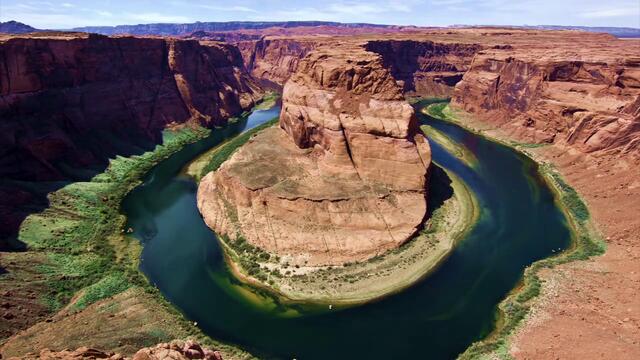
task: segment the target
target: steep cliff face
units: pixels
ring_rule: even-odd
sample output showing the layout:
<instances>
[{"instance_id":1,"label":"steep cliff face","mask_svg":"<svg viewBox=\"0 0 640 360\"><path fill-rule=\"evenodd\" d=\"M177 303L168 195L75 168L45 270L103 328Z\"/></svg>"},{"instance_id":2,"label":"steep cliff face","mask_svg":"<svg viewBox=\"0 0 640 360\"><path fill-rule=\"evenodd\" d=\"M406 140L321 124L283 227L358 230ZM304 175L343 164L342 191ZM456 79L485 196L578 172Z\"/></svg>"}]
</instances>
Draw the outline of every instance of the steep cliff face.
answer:
<instances>
[{"instance_id":1,"label":"steep cliff face","mask_svg":"<svg viewBox=\"0 0 640 360\"><path fill-rule=\"evenodd\" d=\"M525 56L513 51L487 51L477 56L455 91L452 104L495 123L503 124L505 129L527 141L555 143L568 146L584 152L604 151L618 153L638 153L640 149L640 119L639 115L640 93L640 58L614 57L600 61L576 59L569 54L552 58Z\"/></svg>"},{"instance_id":2,"label":"steep cliff face","mask_svg":"<svg viewBox=\"0 0 640 360\"><path fill-rule=\"evenodd\" d=\"M401 40L386 39L365 41L367 50L382 56L384 66L388 68L396 80L402 81L403 91L411 95L448 97L452 94L455 84L461 80L462 76L468 69L473 57L483 46L475 44L457 44L437 43L425 40ZM315 48L331 41L324 36L310 37L299 36L287 37L275 37L271 36L257 40L237 41L233 42L242 52L246 67L255 78L267 80L282 86L289 77L295 73L302 58ZM344 42L353 42L353 39L343 38Z\"/></svg>"},{"instance_id":3,"label":"steep cliff face","mask_svg":"<svg viewBox=\"0 0 640 360\"><path fill-rule=\"evenodd\" d=\"M282 86L286 81L297 69L299 62L303 58L312 50L319 45L319 40L294 38L278 38L272 39L266 37L256 41L239 41L235 43L242 53L245 65L249 72L256 78L266 80L276 84Z\"/></svg>"},{"instance_id":4,"label":"steep cliff face","mask_svg":"<svg viewBox=\"0 0 640 360\"><path fill-rule=\"evenodd\" d=\"M188 122L196 122L206 125L222 124L228 116L236 115L251 107L259 91L244 69L240 52L233 46L220 43L125 37L115 38L93 35L62 34L58 36L44 34L48 37L19 37L4 39L0 45L0 176L5 181L55 181L86 178L88 169L96 170L105 166L108 159L118 154L127 155L149 149L161 140L161 132L166 126ZM0 192L9 196L2 196L3 234L21 220L20 216L14 217L16 201L28 203L35 199L27 192L22 192L3 182Z\"/></svg>"},{"instance_id":5,"label":"steep cliff face","mask_svg":"<svg viewBox=\"0 0 640 360\"><path fill-rule=\"evenodd\" d=\"M359 45L342 44L317 49L302 60L297 71L285 85L279 128L271 128L258 135L231 157L217 172L208 174L201 182L198 193L198 205L208 225L221 234L234 238L241 236L254 245L284 257L292 264L331 265L363 260L399 246L410 238L420 225L426 213L426 175L431 161L429 145L424 137L418 133L413 109L404 99L402 91L389 71L385 68L379 55L365 50Z\"/></svg>"},{"instance_id":6,"label":"steep cliff face","mask_svg":"<svg viewBox=\"0 0 640 360\"><path fill-rule=\"evenodd\" d=\"M382 56L385 66L389 68L395 78L402 81L403 91L413 95L437 97L448 97L452 95L454 88L468 69L475 54L482 49L482 45L474 44L436 43L431 41L405 40L375 40L367 43L367 50L378 53Z\"/></svg>"}]
</instances>

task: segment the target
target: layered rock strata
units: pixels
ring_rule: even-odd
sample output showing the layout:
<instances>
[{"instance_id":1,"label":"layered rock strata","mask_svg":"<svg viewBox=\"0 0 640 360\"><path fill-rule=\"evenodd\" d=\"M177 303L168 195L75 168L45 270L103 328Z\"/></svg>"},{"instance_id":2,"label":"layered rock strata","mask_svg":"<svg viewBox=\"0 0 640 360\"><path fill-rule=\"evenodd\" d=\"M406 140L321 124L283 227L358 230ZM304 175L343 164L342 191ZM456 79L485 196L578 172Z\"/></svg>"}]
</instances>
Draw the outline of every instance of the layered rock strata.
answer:
<instances>
[{"instance_id":1,"label":"layered rock strata","mask_svg":"<svg viewBox=\"0 0 640 360\"><path fill-rule=\"evenodd\" d=\"M335 265L367 259L399 246L415 233L426 215L426 179L431 160L430 149L426 139L418 132L413 109L404 99L402 91L378 54L366 51L361 45L342 45L315 50L302 60L297 71L285 85L279 126L263 131L234 154L219 170L204 177L198 190L198 206L207 224L219 234L234 239L242 237L252 244L285 258L290 264Z\"/></svg>"},{"instance_id":2,"label":"layered rock strata","mask_svg":"<svg viewBox=\"0 0 640 360\"><path fill-rule=\"evenodd\" d=\"M268 81L281 86L285 83L292 74L296 72L299 62L312 50L318 46L321 40L311 38L307 39L303 38L273 38L264 37L255 41L239 41L235 43L242 53L245 65L249 72L256 78Z\"/></svg>"},{"instance_id":3,"label":"layered rock strata","mask_svg":"<svg viewBox=\"0 0 640 360\"><path fill-rule=\"evenodd\" d=\"M450 97L454 90L455 85L461 80L464 74L469 68L473 58L483 47L477 44L441 43L430 41L404 40L375 40L367 43L367 50L379 53L382 56L385 66L389 68L395 78L402 81L403 91L409 94L430 97Z\"/></svg>"},{"instance_id":4,"label":"layered rock strata","mask_svg":"<svg viewBox=\"0 0 640 360\"><path fill-rule=\"evenodd\" d=\"M23 217L16 209L23 204L28 207L35 202L43 202L42 195L36 195L15 186L15 181L35 181L46 182L84 179L106 166L108 159L118 155L129 155L150 149L162 140L162 130L169 126L189 122L211 126L225 123L226 119L252 107L260 91L245 70L239 50L232 45L212 42L183 41L157 38L111 37L68 33L44 33L24 36L0 38L0 177L12 184L0 183L0 239L14 231Z\"/></svg>"},{"instance_id":5,"label":"layered rock strata","mask_svg":"<svg viewBox=\"0 0 640 360\"><path fill-rule=\"evenodd\" d=\"M554 143L572 148L585 153L599 152L640 154L640 46L634 42L628 42L628 46L618 48L620 40L607 39L609 35L598 35L610 45L602 44L600 50L611 47L610 51L596 52L593 46L579 49L580 43L549 49L535 43L525 47L514 46L507 49L488 49L477 55L455 90L452 105L501 126L510 133L528 142L537 143ZM597 34L588 36L598 38Z\"/></svg>"}]
</instances>

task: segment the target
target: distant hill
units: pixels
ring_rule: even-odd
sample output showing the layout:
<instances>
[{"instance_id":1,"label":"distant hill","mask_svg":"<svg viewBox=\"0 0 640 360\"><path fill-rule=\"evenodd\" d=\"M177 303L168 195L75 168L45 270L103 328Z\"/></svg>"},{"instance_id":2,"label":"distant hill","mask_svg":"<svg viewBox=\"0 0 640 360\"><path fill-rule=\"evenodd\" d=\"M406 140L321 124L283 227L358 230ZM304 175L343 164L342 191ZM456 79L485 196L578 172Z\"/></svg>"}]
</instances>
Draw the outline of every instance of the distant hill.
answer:
<instances>
[{"instance_id":1,"label":"distant hill","mask_svg":"<svg viewBox=\"0 0 640 360\"><path fill-rule=\"evenodd\" d=\"M520 26L498 25L481 25L472 27L496 27L503 28L526 29L551 30L574 30L604 33L608 33L619 38L640 38L640 28L620 27L599 27L577 26L551 25L526 25ZM453 25L454 28L461 28L470 27L469 25Z\"/></svg>"},{"instance_id":2,"label":"distant hill","mask_svg":"<svg viewBox=\"0 0 640 360\"><path fill-rule=\"evenodd\" d=\"M575 26L568 26L546 25L540 25L536 26L525 26L525 28L537 29L554 30L579 30L593 32L597 32L608 33L615 36L619 38L640 38L640 28L616 27L597 27Z\"/></svg>"},{"instance_id":3,"label":"distant hill","mask_svg":"<svg viewBox=\"0 0 640 360\"><path fill-rule=\"evenodd\" d=\"M309 27L329 27L350 29L365 28L391 29L398 28L408 28L412 26L406 26L360 23L346 23L323 21L293 21L271 22L232 21L228 22L200 22L179 24L175 23L159 23L130 25L77 27L69 30L75 31L101 34L106 35L126 34L137 35L159 35L164 36L197 34L241 30L258 30L277 27L284 28ZM640 38L640 28L620 27L598 27L551 25L526 25L522 26L498 26L500 27L547 30L575 30L608 33L620 38ZM20 22L14 21L0 22L0 33L22 34L40 30ZM454 28L467 27L485 27L482 25L478 26L466 25L453 25ZM486 27L494 27L492 24Z\"/></svg>"},{"instance_id":4,"label":"distant hill","mask_svg":"<svg viewBox=\"0 0 640 360\"><path fill-rule=\"evenodd\" d=\"M77 31L97 33L107 35L121 34L142 35L183 35L201 31L208 32L229 31L245 29L262 29L274 27L281 27L286 28L308 26L329 26L351 28L366 27L389 28L398 27L394 25L382 25L362 23L347 23L315 21L263 22L230 21L232 22L201 22L181 24L164 23L129 25L84 27L78 27L70 30Z\"/></svg>"},{"instance_id":5,"label":"distant hill","mask_svg":"<svg viewBox=\"0 0 640 360\"><path fill-rule=\"evenodd\" d=\"M19 34L32 32L39 30L23 23L15 21L8 21L6 22L0 22L0 33Z\"/></svg>"}]
</instances>

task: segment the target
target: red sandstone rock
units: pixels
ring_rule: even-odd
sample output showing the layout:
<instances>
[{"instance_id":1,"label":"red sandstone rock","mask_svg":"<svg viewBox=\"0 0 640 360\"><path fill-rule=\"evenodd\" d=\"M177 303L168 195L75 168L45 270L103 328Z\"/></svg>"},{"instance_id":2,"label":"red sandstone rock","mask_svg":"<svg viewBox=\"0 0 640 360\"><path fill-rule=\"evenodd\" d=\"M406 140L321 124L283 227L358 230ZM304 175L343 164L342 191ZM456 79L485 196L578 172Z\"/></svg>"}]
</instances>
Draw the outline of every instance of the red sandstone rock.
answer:
<instances>
[{"instance_id":1,"label":"red sandstone rock","mask_svg":"<svg viewBox=\"0 0 640 360\"><path fill-rule=\"evenodd\" d=\"M246 68L250 71L252 75L260 79L266 80L282 86L286 81L297 69L298 64L305 55L319 45L319 41L312 39L278 39L263 38L256 41L240 41L236 43L242 54Z\"/></svg>"},{"instance_id":2,"label":"red sandstone rock","mask_svg":"<svg viewBox=\"0 0 640 360\"><path fill-rule=\"evenodd\" d=\"M361 45L342 45L337 48L325 47L315 50L301 61L296 72L285 85L279 127L267 130L257 136L235 154L215 173L209 174L202 180L198 194L198 204L207 224L219 233L234 239L241 235L249 242L270 252L283 256L292 264L331 265L363 260L399 246L410 238L421 224L426 213L426 174L431 160L429 146L424 137L418 133L413 109L404 99L402 91L378 54L366 51Z\"/></svg>"},{"instance_id":3,"label":"red sandstone rock","mask_svg":"<svg viewBox=\"0 0 640 360\"><path fill-rule=\"evenodd\" d=\"M210 349L204 349L197 343L191 340L184 342L179 340L175 340L169 343L162 343L155 346L141 349L133 355L132 360L164 360L168 359L177 360L203 359L208 360L222 360L222 357L218 351L214 351ZM14 360L82 360L97 359L124 360L129 359L119 354L103 351L86 347L82 347L75 350L52 351L48 349L44 349L37 355L32 353L19 357L8 358Z\"/></svg>"},{"instance_id":4,"label":"red sandstone rock","mask_svg":"<svg viewBox=\"0 0 640 360\"><path fill-rule=\"evenodd\" d=\"M615 46L602 44L602 48L611 47L611 53L589 55L593 48L578 48L579 44L571 44L567 42L562 46L546 47L542 44L534 42L507 50L486 50L475 57L470 68L456 88L452 101L453 105L497 124L502 124L507 131L529 142L551 142L569 146L582 152L602 151L640 154L640 46L631 42L619 51ZM614 39L611 44L620 45Z\"/></svg>"},{"instance_id":5,"label":"red sandstone rock","mask_svg":"<svg viewBox=\"0 0 640 360\"><path fill-rule=\"evenodd\" d=\"M483 46L476 44L455 44L439 43L431 41L403 40L374 40L367 43L367 49L378 53L382 56L385 66L390 69L395 79L403 81L403 89L405 93L436 97L449 97L453 92L454 87L468 69L474 56Z\"/></svg>"}]
</instances>

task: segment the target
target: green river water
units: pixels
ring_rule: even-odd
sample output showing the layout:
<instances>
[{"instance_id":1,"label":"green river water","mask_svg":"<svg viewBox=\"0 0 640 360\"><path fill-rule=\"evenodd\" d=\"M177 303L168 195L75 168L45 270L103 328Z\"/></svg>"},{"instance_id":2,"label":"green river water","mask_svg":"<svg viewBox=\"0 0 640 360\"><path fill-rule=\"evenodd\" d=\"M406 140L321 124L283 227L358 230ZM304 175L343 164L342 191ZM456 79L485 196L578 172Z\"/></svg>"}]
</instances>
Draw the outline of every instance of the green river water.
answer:
<instances>
[{"instance_id":1,"label":"green river water","mask_svg":"<svg viewBox=\"0 0 640 360\"><path fill-rule=\"evenodd\" d=\"M186 147L157 166L149 173L144 183L129 194L122 206L136 237L144 243L141 269L169 300L211 337L235 344L262 358L294 359L453 359L473 342L486 336L495 326L497 305L519 281L526 266L569 246L571 234L565 217L555 203L552 193L541 177L534 162L509 148L487 140L454 125L421 115L419 120L436 128L473 153L479 162L471 169L431 140L433 158L436 163L459 176L477 197L481 210L478 222L440 267L429 276L404 291L377 301L353 307L333 310L313 304L285 304L272 297L258 294L240 283L229 273L214 234L205 225L196 207L197 183L179 172L185 165L204 151L278 115L279 106L268 110L257 111L239 122L213 132L209 137Z\"/></svg>"}]
</instances>

